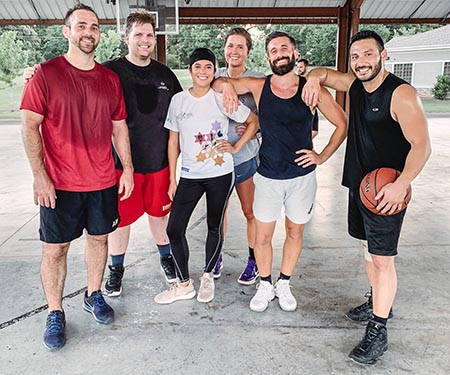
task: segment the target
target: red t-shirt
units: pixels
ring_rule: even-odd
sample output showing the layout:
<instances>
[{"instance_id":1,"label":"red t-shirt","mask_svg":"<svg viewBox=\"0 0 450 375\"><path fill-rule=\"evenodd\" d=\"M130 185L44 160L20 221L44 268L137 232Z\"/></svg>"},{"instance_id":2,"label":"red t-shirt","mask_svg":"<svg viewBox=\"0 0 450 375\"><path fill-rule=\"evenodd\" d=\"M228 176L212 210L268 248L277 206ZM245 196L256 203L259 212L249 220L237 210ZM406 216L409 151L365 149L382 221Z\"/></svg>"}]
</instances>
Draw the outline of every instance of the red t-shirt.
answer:
<instances>
[{"instance_id":1,"label":"red t-shirt","mask_svg":"<svg viewBox=\"0 0 450 375\"><path fill-rule=\"evenodd\" d=\"M43 115L44 119L40 127L44 151L44 161L46 170L56 189L75 192L100 190L113 186L116 182L116 178L112 150L112 121L124 120L127 116L123 94L119 79L115 73L99 64L89 71L80 70L71 65L64 57L61 56L40 64L33 77L25 86L20 108Z\"/></svg>"}]
</instances>

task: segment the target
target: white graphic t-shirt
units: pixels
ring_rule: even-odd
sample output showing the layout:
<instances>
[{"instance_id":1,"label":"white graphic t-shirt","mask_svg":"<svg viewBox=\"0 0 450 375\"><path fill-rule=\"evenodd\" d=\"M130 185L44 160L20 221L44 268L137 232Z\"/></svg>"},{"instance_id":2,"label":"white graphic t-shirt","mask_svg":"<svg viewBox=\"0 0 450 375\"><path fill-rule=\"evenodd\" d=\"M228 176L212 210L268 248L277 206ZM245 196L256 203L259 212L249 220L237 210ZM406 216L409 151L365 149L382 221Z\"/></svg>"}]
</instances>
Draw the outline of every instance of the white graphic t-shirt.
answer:
<instances>
[{"instance_id":1,"label":"white graphic t-shirt","mask_svg":"<svg viewBox=\"0 0 450 375\"><path fill-rule=\"evenodd\" d=\"M169 108L165 124L165 128L179 133L179 138L181 154L181 177L194 179L215 177L231 173L234 168L232 155L228 153L218 153L215 146L219 139L227 139L229 119L244 123L250 113L250 109L241 104L237 111L229 115L222 108L222 95L211 90L201 98L194 97L186 90L173 96Z\"/></svg>"}]
</instances>

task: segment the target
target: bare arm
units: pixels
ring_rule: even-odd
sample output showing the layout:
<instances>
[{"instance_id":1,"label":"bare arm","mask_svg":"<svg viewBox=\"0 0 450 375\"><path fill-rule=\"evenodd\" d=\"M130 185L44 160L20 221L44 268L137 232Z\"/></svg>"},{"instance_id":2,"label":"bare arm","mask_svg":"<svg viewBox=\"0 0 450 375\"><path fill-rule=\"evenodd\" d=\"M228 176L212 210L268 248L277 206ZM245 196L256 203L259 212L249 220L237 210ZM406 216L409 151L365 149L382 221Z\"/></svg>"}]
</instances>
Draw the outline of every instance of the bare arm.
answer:
<instances>
[{"instance_id":1,"label":"bare arm","mask_svg":"<svg viewBox=\"0 0 450 375\"><path fill-rule=\"evenodd\" d=\"M403 200L407 192L407 188L420 172L426 163L431 153L431 147L427 122L421 103L414 88L408 85L400 85L394 92L391 104L391 113L394 119L398 121L405 137L411 145L403 171L395 182L382 188L376 199L381 199L377 207L383 213L391 211L393 212L402 207Z\"/></svg>"},{"instance_id":2,"label":"bare arm","mask_svg":"<svg viewBox=\"0 0 450 375\"><path fill-rule=\"evenodd\" d=\"M39 128L44 118L44 116L28 110L21 110L22 130L22 137L25 150L33 175L33 185L34 203L49 208L55 208L56 204L56 195L54 186L46 171L43 159L43 147L42 140Z\"/></svg>"},{"instance_id":3,"label":"bare arm","mask_svg":"<svg viewBox=\"0 0 450 375\"><path fill-rule=\"evenodd\" d=\"M119 194L123 193L121 200L127 199L131 194L134 187L133 173L134 169L132 163L131 153L130 148L130 143L128 129L127 125L124 119L120 121L112 121L113 125L113 141L114 147L118 155L123 167L123 173L120 179L119 184Z\"/></svg>"},{"instance_id":4,"label":"bare arm","mask_svg":"<svg viewBox=\"0 0 450 375\"><path fill-rule=\"evenodd\" d=\"M169 136L168 147L168 158L170 177L170 182L168 194L170 199L173 201L177 186L176 175L177 165L177 161L180 153L179 138L179 133L174 131L170 130Z\"/></svg>"},{"instance_id":5,"label":"bare arm","mask_svg":"<svg viewBox=\"0 0 450 375\"><path fill-rule=\"evenodd\" d=\"M320 86L324 86L332 88L338 91L347 92L355 78L353 74L349 73L344 73L326 68L318 68L310 71L307 77L307 82L304 87L302 93L302 99L307 105L315 107L320 102L321 98Z\"/></svg>"},{"instance_id":6,"label":"bare arm","mask_svg":"<svg viewBox=\"0 0 450 375\"><path fill-rule=\"evenodd\" d=\"M320 154L313 150L305 150L305 149L297 151L297 154L302 154L302 156L295 160L300 166L307 167L313 164L321 165L332 156L346 138L347 132L347 117L342 109L331 96L327 89L321 87L322 102L319 103L319 108L329 122L336 127L331 135L329 141Z\"/></svg>"},{"instance_id":7,"label":"bare arm","mask_svg":"<svg viewBox=\"0 0 450 375\"><path fill-rule=\"evenodd\" d=\"M212 84L213 90L223 94L223 105L224 109L227 113L231 113L237 110L239 103L237 95L245 94L251 92L256 103L259 103L259 101L264 83L265 78L246 77L235 79L223 77L219 77L214 80Z\"/></svg>"}]
</instances>

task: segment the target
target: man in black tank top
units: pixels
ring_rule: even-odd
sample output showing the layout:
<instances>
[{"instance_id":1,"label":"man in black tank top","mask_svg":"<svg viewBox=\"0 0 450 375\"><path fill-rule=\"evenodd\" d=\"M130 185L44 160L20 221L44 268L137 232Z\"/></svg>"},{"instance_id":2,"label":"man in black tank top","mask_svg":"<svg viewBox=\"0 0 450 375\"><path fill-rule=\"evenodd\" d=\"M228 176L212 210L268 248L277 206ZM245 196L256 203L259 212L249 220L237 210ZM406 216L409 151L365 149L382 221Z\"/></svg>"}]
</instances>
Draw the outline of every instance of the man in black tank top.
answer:
<instances>
[{"instance_id":1,"label":"man in black tank top","mask_svg":"<svg viewBox=\"0 0 450 375\"><path fill-rule=\"evenodd\" d=\"M327 91L323 89L324 101L319 104L319 108L327 119L336 127L324 149L319 153L313 150L312 141L312 124L313 116L310 109L300 98L306 79L297 75L294 70L295 60L298 56L295 40L284 32L273 32L266 39L267 59L274 74L263 78L244 78L238 79L218 78L212 88L224 92L224 100L236 98L234 88L239 95L251 92L258 106L262 143L259 153L260 164L254 177L255 189L253 208L256 221L255 255L261 281L258 290L250 302L250 310L261 312L268 307L270 301L276 296L282 309L286 311L296 310L297 302L290 289L289 280L294 270L301 252L304 224L312 218L316 188L315 168L327 160L334 153L346 137L346 116ZM283 257L278 280L274 286L271 278L273 252L272 239L277 219L281 212L283 206L285 211L286 238L283 247Z\"/></svg>"},{"instance_id":2,"label":"man in black tank top","mask_svg":"<svg viewBox=\"0 0 450 375\"><path fill-rule=\"evenodd\" d=\"M361 31L352 38L350 45L351 73L342 73L327 69L315 69L310 72L303 94L303 100L310 105L315 105L318 99L320 84L349 93L350 101L349 130L344 164L343 185L349 188L349 205L348 212L349 234L353 237L362 240L366 249L365 264L371 290L368 301L348 312L345 316L354 321L368 321L364 338L352 351L349 356L354 361L365 364L373 364L388 348L386 323L388 318L392 317L392 306L397 288L397 279L394 262L405 210L393 215L383 216L372 213L363 206L359 197L359 185L362 179L369 171L381 167L390 167L402 171L395 183L386 185L378 194L378 210L385 214L393 213L401 207L406 193L406 189L423 168L431 152L427 123L421 104L413 87L401 79L386 71L383 64L387 56L383 41L380 36L371 31Z\"/></svg>"}]
</instances>

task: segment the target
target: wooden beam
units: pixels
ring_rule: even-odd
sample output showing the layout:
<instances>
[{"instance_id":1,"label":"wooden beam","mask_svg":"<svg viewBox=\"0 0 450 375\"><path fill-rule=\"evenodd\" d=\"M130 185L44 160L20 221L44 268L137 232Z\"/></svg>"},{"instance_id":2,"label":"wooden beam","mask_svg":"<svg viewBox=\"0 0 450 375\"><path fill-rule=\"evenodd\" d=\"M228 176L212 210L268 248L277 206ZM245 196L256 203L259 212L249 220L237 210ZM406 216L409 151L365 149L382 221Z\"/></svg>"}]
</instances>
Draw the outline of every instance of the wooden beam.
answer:
<instances>
[{"instance_id":1,"label":"wooden beam","mask_svg":"<svg viewBox=\"0 0 450 375\"><path fill-rule=\"evenodd\" d=\"M181 7L179 10L179 15L180 19L187 18L247 18L295 18L299 17L304 18L337 18L338 12L337 8L331 7L315 7L310 8L292 7L262 8L264 7L195 7Z\"/></svg>"},{"instance_id":2,"label":"wooden beam","mask_svg":"<svg viewBox=\"0 0 450 375\"><path fill-rule=\"evenodd\" d=\"M157 55L156 59L163 64L166 64L166 36L164 35L157 35L157 43L156 45Z\"/></svg>"},{"instance_id":3,"label":"wooden beam","mask_svg":"<svg viewBox=\"0 0 450 375\"><path fill-rule=\"evenodd\" d=\"M338 71L346 73L348 70L348 48L350 36L351 10L351 0L348 0L344 6L339 8L338 24L337 47L337 57L336 55L337 69ZM347 95L343 92L336 91L336 100L341 107L345 109L346 96Z\"/></svg>"}]
</instances>

